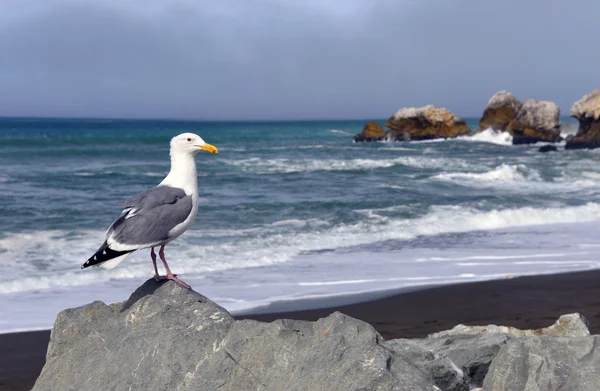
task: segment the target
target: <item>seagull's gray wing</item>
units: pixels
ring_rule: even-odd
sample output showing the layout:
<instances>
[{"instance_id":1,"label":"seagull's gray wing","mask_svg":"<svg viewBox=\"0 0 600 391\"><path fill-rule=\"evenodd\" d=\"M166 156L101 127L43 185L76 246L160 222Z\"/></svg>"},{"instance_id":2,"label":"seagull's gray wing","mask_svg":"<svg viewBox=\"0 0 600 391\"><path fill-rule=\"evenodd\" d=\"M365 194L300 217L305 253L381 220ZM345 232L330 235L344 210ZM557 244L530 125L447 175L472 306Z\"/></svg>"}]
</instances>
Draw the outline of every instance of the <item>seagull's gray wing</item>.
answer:
<instances>
[{"instance_id":1,"label":"seagull's gray wing","mask_svg":"<svg viewBox=\"0 0 600 391\"><path fill-rule=\"evenodd\" d=\"M169 231L186 220L192 211L192 197L185 194L183 189L167 186L158 186L137 195L124 203L125 208L121 214L110 227L107 233L107 241L110 247L115 249L154 245L168 239Z\"/></svg>"}]
</instances>

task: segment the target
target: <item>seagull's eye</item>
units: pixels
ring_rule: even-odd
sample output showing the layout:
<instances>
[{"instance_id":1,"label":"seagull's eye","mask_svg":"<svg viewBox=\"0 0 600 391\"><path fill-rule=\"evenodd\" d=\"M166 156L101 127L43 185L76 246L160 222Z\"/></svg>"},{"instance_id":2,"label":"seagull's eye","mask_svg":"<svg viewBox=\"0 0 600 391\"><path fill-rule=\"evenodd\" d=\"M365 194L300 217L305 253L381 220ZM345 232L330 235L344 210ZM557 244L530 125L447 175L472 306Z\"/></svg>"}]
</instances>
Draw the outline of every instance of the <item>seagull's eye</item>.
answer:
<instances>
[{"instance_id":1,"label":"seagull's eye","mask_svg":"<svg viewBox=\"0 0 600 391\"><path fill-rule=\"evenodd\" d=\"M187 141L190 142L193 140L191 138L187 138Z\"/></svg>"}]
</instances>

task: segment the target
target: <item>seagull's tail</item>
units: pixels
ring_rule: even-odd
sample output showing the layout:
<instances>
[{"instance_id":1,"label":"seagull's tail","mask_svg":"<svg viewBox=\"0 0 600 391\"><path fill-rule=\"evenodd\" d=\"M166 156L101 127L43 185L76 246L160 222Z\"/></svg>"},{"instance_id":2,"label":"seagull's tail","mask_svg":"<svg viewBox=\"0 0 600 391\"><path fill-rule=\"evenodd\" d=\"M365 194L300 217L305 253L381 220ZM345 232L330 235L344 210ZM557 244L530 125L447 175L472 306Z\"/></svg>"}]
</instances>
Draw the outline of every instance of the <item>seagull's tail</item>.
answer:
<instances>
[{"instance_id":1,"label":"seagull's tail","mask_svg":"<svg viewBox=\"0 0 600 391\"><path fill-rule=\"evenodd\" d=\"M111 269L115 267L122 261L131 253L136 250L118 251L112 250L109 246L106 241L105 241L101 247L97 250L95 254L86 261L81 267L82 269L91 266L101 266L108 269Z\"/></svg>"}]
</instances>

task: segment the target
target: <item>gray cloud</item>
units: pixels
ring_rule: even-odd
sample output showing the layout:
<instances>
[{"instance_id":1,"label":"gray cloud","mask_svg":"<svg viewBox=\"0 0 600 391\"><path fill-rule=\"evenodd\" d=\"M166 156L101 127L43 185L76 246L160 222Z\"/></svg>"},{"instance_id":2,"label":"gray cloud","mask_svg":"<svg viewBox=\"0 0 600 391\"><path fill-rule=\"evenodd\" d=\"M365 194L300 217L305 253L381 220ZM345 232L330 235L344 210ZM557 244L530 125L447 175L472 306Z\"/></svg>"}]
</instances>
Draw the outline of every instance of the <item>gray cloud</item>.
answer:
<instances>
[{"instance_id":1,"label":"gray cloud","mask_svg":"<svg viewBox=\"0 0 600 391\"><path fill-rule=\"evenodd\" d=\"M0 86L0 115L219 118L244 119L273 118L385 118L401 106L418 106L431 103L448 108L463 116L479 116L491 94L500 89L508 89L520 98L532 97L557 101L565 115L574 101L600 85L595 17L600 11L600 2L543 0L491 2L478 0L327 0L222 0L218 1L151 0L107 1L7 0L0 7Z\"/></svg>"}]
</instances>

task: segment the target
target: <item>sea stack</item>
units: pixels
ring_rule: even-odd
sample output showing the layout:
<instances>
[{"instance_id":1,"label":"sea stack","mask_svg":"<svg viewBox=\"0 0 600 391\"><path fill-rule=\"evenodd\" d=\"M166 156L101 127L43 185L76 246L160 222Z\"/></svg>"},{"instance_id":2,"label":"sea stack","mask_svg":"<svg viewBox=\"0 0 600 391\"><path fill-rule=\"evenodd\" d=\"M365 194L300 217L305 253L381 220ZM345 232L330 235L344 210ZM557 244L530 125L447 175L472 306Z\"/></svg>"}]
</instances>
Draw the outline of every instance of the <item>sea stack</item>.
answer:
<instances>
[{"instance_id":1,"label":"sea stack","mask_svg":"<svg viewBox=\"0 0 600 391\"><path fill-rule=\"evenodd\" d=\"M600 147L600 87L573 104L570 114L579 120L579 128L575 136L568 139L565 148L568 149L591 149Z\"/></svg>"},{"instance_id":2,"label":"sea stack","mask_svg":"<svg viewBox=\"0 0 600 391\"><path fill-rule=\"evenodd\" d=\"M526 99L517 114L514 120L509 126L509 130L513 136L513 144L531 144L541 141L552 142L556 142L560 140L560 110L556 103L548 101L539 101L535 99Z\"/></svg>"},{"instance_id":3,"label":"sea stack","mask_svg":"<svg viewBox=\"0 0 600 391\"><path fill-rule=\"evenodd\" d=\"M518 111L522 108L522 103L513 95L509 91L502 90L494 94L490 99L479 122L480 129L483 130L490 128L500 131L507 131L509 124L516 118Z\"/></svg>"},{"instance_id":4,"label":"sea stack","mask_svg":"<svg viewBox=\"0 0 600 391\"><path fill-rule=\"evenodd\" d=\"M428 105L420 108L403 108L399 110L386 122L386 126L391 129L387 138L396 141L426 140L442 138L452 138L473 133L466 123L466 122L445 108L438 108L432 105Z\"/></svg>"},{"instance_id":5,"label":"sea stack","mask_svg":"<svg viewBox=\"0 0 600 391\"><path fill-rule=\"evenodd\" d=\"M354 136L354 141L358 142L379 141L385 139L387 135L387 131L380 125L374 122L368 122L364 127L362 132Z\"/></svg>"},{"instance_id":6,"label":"sea stack","mask_svg":"<svg viewBox=\"0 0 600 391\"><path fill-rule=\"evenodd\" d=\"M527 99L522 103L509 92L502 90L492 96L485 109L479 123L480 130L491 128L498 131L507 131L513 136L513 144L530 144L538 142L556 142L560 140L560 109L556 103L549 101L541 101L534 99Z\"/></svg>"}]
</instances>

